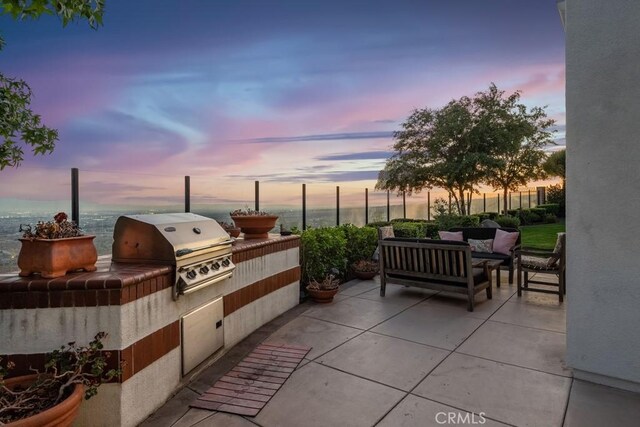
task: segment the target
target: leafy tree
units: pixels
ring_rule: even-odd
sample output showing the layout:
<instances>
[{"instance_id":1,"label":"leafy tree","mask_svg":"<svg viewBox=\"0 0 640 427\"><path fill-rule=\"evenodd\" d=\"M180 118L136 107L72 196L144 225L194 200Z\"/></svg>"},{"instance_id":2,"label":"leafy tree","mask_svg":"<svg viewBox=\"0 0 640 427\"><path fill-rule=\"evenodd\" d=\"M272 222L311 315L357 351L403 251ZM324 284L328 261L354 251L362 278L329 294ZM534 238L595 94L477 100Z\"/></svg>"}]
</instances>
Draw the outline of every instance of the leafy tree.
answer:
<instances>
[{"instance_id":1,"label":"leafy tree","mask_svg":"<svg viewBox=\"0 0 640 427\"><path fill-rule=\"evenodd\" d=\"M30 109L32 91L27 83L22 80L6 76L0 72L0 171L8 166L17 167L23 159L24 152L19 143L30 146L34 155L50 153L54 150L58 135L57 131L42 124L40 116ZM56 15L61 19L63 27L69 23L81 19L87 20L91 28L97 29L102 23L104 8L104 0L0 0L0 7L3 14L9 14L14 20L36 19L43 15ZM4 40L0 36L0 51L4 45Z\"/></svg>"},{"instance_id":2,"label":"leafy tree","mask_svg":"<svg viewBox=\"0 0 640 427\"><path fill-rule=\"evenodd\" d=\"M471 199L469 195L475 191L474 186L481 182L486 172L477 165L493 163L488 142L478 131L475 100L467 97L451 101L441 109L416 109L403 124L401 130L394 133L394 154L387 162L384 169L380 172L376 188L410 193L437 187L447 190L452 197L459 213L464 216L469 210Z\"/></svg>"},{"instance_id":3,"label":"leafy tree","mask_svg":"<svg viewBox=\"0 0 640 427\"><path fill-rule=\"evenodd\" d=\"M520 95L519 90L507 96L504 91L499 91L493 83L488 91L477 95L476 100L479 110L480 119L478 125L483 128L482 133L491 143L493 148L492 155L496 162L489 164L486 173L485 183L503 191L505 211L508 204L508 191L515 191L521 186L526 185L529 181L541 178L545 175L542 166L546 156L543 148L547 145L553 143L551 139L552 132L548 130L555 122L547 117L544 108L534 107L528 110L525 105L519 103Z\"/></svg>"},{"instance_id":4,"label":"leafy tree","mask_svg":"<svg viewBox=\"0 0 640 427\"><path fill-rule=\"evenodd\" d=\"M546 160L543 165L544 170L548 175L560 177L562 180L562 188L565 189L566 177L566 150L564 149L555 152L548 156Z\"/></svg>"}]
</instances>

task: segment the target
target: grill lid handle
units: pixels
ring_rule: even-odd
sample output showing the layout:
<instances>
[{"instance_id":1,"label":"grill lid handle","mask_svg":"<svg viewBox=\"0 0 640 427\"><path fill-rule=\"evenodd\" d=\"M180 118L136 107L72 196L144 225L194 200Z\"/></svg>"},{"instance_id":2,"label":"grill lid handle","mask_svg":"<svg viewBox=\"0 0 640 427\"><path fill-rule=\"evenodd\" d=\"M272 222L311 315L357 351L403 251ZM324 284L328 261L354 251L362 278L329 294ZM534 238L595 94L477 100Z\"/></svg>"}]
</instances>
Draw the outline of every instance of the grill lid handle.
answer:
<instances>
[{"instance_id":1,"label":"grill lid handle","mask_svg":"<svg viewBox=\"0 0 640 427\"><path fill-rule=\"evenodd\" d=\"M190 254L194 252L213 248L231 243L230 239L222 242L205 246L194 248L187 248L178 250L174 253L176 257L181 257Z\"/></svg>"}]
</instances>

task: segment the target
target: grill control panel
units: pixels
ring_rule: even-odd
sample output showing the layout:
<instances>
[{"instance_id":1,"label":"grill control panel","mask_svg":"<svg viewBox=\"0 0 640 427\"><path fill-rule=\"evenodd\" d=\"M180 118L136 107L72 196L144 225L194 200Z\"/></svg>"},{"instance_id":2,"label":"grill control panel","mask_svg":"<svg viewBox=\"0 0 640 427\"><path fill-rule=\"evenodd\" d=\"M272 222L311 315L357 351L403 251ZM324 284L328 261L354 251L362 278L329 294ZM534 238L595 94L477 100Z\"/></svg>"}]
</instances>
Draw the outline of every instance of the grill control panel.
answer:
<instances>
[{"instance_id":1,"label":"grill control panel","mask_svg":"<svg viewBox=\"0 0 640 427\"><path fill-rule=\"evenodd\" d=\"M231 259L231 255L228 254L194 264L179 267L177 271L178 278L174 292L174 298L212 284L224 279L231 277L235 267Z\"/></svg>"}]
</instances>

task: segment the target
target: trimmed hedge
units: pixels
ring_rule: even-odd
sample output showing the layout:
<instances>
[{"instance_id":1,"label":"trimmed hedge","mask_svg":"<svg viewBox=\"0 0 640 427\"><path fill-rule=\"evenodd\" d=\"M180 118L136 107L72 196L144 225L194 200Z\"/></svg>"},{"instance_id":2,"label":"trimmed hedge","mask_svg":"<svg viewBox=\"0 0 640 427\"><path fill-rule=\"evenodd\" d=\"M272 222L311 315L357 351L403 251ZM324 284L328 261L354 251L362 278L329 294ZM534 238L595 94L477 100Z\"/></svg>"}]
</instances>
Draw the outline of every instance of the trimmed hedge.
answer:
<instances>
[{"instance_id":1,"label":"trimmed hedge","mask_svg":"<svg viewBox=\"0 0 640 427\"><path fill-rule=\"evenodd\" d=\"M549 203L547 204L542 204L537 206L537 208L542 209L544 209L546 213L548 213L552 214L556 216L560 216L561 210L560 204L554 203Z\"/></svg>"},{"instance_id":2,"label":"trimmed hedge","mask_svg":"<svg viewBox=\"0 0 640 427\"><path fill-rule=\"evenodd\" d=\"M480 222L487 219L491 220L495 220L495 218L499 216L499 213L497 212L483 212L476 215L480 218Z\"/></svg>"},{"instance_id":3,"label":"trimmed hedge","mask_svg":"<svg viewBox=\"0 0 640 427\"><path fill-rule=\"evenodd\" d=\"M454 214L444 214L440 215L436 218L436 222L439 230L448 230L454 227L478 227L480 223L480 217L476 215L461 216Z\"/></svg>"},{"instance_id":4,"label":"trimmed hedge","mask_svg":"<svg viewBox=\"0 0 640 427\"><path fill-rule=\"evenodd\" d=\"M377 228L391 225L394 229L394 233L396 237L405 237L428 238L437 238L439 229L438 224L432 221L431 222L419 219L394 219L389 222L382 221L369 223L366 227Z\"/></svg>"},{"instance_id":5,"label":"trimmed hedge","mask_svg":"<svg viewBox=\"0 0 640 427\"><path fill-rule=\"evenodd\" d=\"M346 273L347 261L346 251L347 241L344 231L340 228L336 227L328 227L305 230L301 235L302 282L306 284L312 279L321 280L325 277L332 268L337 268L343 277Z\"/></svg>"},{"instance_id":6,"label":"trimmed hedge","mask_svg":"<svg viewBox=\"0 0 640 427\"><path fill-rule=\"evenodd\" d=\"M501 227L518 228L519 228L520 224L520 220L518 217L508 216L499 216L495 218L495 220Z\"/></svg>"},{"instance_id":7,"label":"trimmed hedge","mask_svg":"<svg viewBox=\"0 0 640 427\"><path fill-rule=\"evenodd\" d=\"M347 243L346 248L347 267L351 266L354 262L361 260L370 260L377 246L377 230L370 227L359 227L349 224L339 226L344 234Z\"/></svg>"}]
</instances>

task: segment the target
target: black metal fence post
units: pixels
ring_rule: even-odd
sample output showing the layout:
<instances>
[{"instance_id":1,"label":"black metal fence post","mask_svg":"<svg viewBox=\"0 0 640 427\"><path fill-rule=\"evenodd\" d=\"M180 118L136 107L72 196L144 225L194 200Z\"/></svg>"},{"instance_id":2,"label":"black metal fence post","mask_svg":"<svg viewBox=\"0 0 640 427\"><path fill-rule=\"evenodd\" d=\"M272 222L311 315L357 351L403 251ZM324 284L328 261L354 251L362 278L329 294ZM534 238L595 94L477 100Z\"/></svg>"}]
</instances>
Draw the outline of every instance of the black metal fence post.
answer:
<instances>
[{"instance_id":1,"label":"black metal fence post","mask_svg":"<svg viewBox=\"0 0 640 427\"><path fill-rule=\"evenodd\" d=\"M487 212L486 207L486 193L483 193L483 212Z\"/></svg>"},{"instance_id":2,"label":"black metal fence post","mask_svg":"<svg viewBox=\"0 0 640 427\"><path fill-rule=\"evenodd\" d=\"M259 182L257 179L255 182L255 210L258 211L260 210L260 206L259 187Z\"/></svg>"},{"instance_id":3,"label":"black metal fence post","mask_svg":"<svg viewBox=\"0 0 640 427\"><path fill-rule=\"evenodd\" d=\"M190 176L185 176L184 179L184 198L185 212L190 212Z\"/></svg>"},{"instance_id":4,"label":"black metal fence post","mask_svg":"<svg viewBox=\"0 0 640 427\"><path fill-rule=\"evenodd\" d=\"M306 184L302 184L302 231L306 230Z\"/></svg>"},{"instance_id":5,"label":"black metal fence post","mask_svg":"<svg viewBox=\"0 0 640 427\"><path fill-rule=\"evenodd\" d=\"M528 207L531 208L531 189L528 189Z\"/></svg>"},{"instance_id":6,"label":"black metal fence post","mask_svg":"<svg viewBox=\"0 0 640 427\"><path fill-rule=\"evenodd\" d=\"M430 221L431 217L431 206L430 191L428 191L427 194L427 220Z\"/></svg>"},{"instance_id":7,"label":"black metal fence post","mask_svg":"<svg viewBox=\"0 0 640 427\"><path fill-rule=\"evenodd\" d=\"M451 194L449 194L448 209L448 213L451 214L452 212L452 198Z\"/></svg>"},{"instance_id":8,"label":"black metal fence post","mask_svg":"<svg viewBox=\"0 0 640 427\"><path fill-rule=\"evenodd\" d=\"M497 211L499 215L500 213L500 195L498 192L497 201Z\"/></svg>"},{"instance_id":9,"label":"black metal fence post","mask_svg":"<svg viewBox=\"0 0 640 427\"><path fill-rule=\"evenodd\" d=\"M403 206L403 218L406 219L406 195L404 190L402 194Z\"/></svg>"},{"instance_id":10,"label":"black metal fence post","mask_svg":"<svg viewBox=\"0 0 640 427\"><path fill-rule=\"evenodd\" d=\"M390 220L390 190L387 190L387 222L391 221Z\"/></svg>"},{"instance_id":11,"label":"black metal fence post","mask_svg":"<svg viewBox=\"0 0 640 427\"><path fill-rule=\"evenodd\" d=\"M72 221L79 225L79 168L71 168L71 207Z\"/></svg>"},{"instance_id":12,"label":"black metal fence post","mask_svg":"<svg viewBox=\"0 0 640 427\"><path fill-rule=\"evenodd\" d=\"M365 188L365 224L366 226L369 222L369 203L368 188Z\"/></svg>"},{"instance_id":13,"label":"black metal fence post","mask_svg":"<svg viewBox=\"0 0 640 427\"><path fill-rule=\"evenodd\" d=\"M336 225L339 226L340 224L340 187L338 186L336 186Z\"/></svg>"},{"instance_id":14,"label":"black metal fence post","mask_svg":"<svg viewBox=\"0 0 640 427\"><path fill-rule=\"evenodd\" d=\"M522 208L522 193L520 190L519 195L519 206L521 210Z\"/></svg>"},{"instance_id":15,"label":"black metal fence post","mask_svg":"<svg viewBox=\"0 0 640 427\"><path fill-rule=\"evenodd\" d=\"M507 205L505 201L505 211L508 209L509 210L513 209L512 208L512 193L507 192L508 198L508 208L506 207ZM509 213L508 212L504 212L507 213Z\"/></svg>"}]
</instances>

